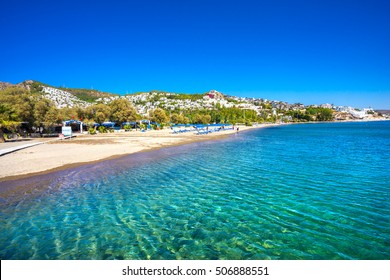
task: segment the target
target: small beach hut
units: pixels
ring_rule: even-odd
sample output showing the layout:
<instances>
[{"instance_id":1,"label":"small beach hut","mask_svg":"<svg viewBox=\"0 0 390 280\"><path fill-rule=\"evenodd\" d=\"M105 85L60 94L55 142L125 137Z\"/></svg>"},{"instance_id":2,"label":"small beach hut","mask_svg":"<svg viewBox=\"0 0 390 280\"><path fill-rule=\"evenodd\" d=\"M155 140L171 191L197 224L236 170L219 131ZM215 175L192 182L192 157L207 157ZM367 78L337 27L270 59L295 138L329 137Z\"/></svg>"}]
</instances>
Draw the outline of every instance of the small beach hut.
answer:
<instances>
[{"instance_id":1,"label":"small beach hut","mask_svg":"<svg viewBox=\"0 0 390 280\"><path fill-rule=\"evenodd\" d=\"M86 126L82 121L74 120L65 120L67 121L63 121L63 126L69 126L71 127L73 132L78 132L82 133L84 129L85 130L86 130Z\"/></svg>"}]
</instances>

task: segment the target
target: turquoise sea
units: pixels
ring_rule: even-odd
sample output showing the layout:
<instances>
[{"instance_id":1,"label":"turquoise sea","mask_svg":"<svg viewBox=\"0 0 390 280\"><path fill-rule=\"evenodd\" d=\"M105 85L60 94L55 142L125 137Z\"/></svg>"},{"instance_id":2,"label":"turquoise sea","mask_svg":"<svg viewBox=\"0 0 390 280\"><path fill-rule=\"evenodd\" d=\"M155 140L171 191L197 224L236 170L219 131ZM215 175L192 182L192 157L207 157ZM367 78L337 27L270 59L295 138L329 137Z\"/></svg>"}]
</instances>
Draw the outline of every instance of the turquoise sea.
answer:
<instances>
[{"instance_id":1,"label":"turquoise sea","mask_svg":"<svg viewBox=\"0 0 390 280\"><path fill-rule=\"evenodd\" d=\"M0 183L0 259L293 259L390 259L390 122L358 122L287 125L242 132L221 140L197 143L147 152L21 180Z\"/></svg>"}]
</instances>

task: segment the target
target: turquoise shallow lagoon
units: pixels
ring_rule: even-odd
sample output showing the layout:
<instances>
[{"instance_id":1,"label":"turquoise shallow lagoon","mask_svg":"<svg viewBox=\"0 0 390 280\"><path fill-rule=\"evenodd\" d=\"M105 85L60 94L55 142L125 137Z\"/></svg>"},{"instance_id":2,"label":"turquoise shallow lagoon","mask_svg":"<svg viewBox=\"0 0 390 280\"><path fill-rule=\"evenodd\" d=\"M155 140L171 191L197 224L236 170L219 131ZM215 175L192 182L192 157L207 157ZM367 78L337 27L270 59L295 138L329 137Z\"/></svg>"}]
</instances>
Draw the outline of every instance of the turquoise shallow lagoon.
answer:
<instances>
[{"instance_id":1,"label":"turquoise shallow lagoon","mask_svg":"<svg viewBox=\"0 0 390 280\"><path fill-rule=\"evenodd\" d=\"M0 182L0 259L303 259L390 259L390 122L360 122L289 125L243 132L219 141L197 143L133 155L18 181Z\"/></svg>"}]
</instances>

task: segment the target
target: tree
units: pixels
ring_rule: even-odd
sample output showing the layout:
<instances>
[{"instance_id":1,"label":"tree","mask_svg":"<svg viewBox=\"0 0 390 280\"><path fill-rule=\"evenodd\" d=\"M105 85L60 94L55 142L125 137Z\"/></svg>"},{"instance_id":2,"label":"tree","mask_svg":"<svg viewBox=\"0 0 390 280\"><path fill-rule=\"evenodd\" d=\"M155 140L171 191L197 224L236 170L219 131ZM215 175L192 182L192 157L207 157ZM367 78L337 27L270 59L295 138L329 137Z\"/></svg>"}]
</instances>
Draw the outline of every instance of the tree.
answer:
<instances>
[{"instance_id":1,"label":"tree","mask_svg":"<svg viewBox=\"0 0 390 280\"><path fill-rule=\"evenodd\" d=\"M78 117L78 119L83 121L88 118L87 117L87 116L85 108L80 107L76 107L75 110L76 110L76 114Z\"/></svg>"},{"instance_id":2,"label":"tree","mask_svg":"<svg viewBox=\"0 0 390 280\"><path fill-rule=\"evenodd\" d=\"M96 105L92 105L86 108L86 114L88 119L95 122L100 123L104 123L102 122L108 121L111 115L111 108L108 106L104 104L94 104Z\"/></svg>"},{"instance_id":3,"label":"tree","mask_svg":"<svg viewBox=\"0 0 390 280\"><path fill-rule=\"evenodd\" d=\"M185 116L183 116L183 124L189 124L190 122L189 118Z\"/></svg>"},{"instance_id":4,"label":"tree","mask_svg":"<svg viewBox=\"0 0 390 280\"><path fill-rule=\"evenodd\" d=\"M34 125L37 127L41 128L44 124L46 120L46 115L52 107L55 107L54 103L48 99L42 98L35 104L34 109L33 116L34 114Z\"/></svg>"},{"instance_id":5,"label":"tree","mask_svg":"<svg viewBox=\"0 0 390 280\"><path fill-rule=\"evenodd\" d=\"M209 115L203 115L202 118L202 123L205 124L209 124L211 120L211 116Z\"/></svg>"},{"instance_id":6,"label":"tree","mask_svg":"<svg viewBox=\"0 0 390 280\"><path fill-rule=\"evenodd\" d=\"M179 124L182 123L182 119L181 115L177 114L178 113L173 113L172 115L171 113L170 120L171 122L175 124Z\"/></svg>"},{"instance_id":7,"label":"tree","mask_svg":"<svg viewBox=\"0 0 390 280\"><path fill-rule=\"evenodd\" d=\"M321 108L321 109L317 114L317 120L322 121L329 121L333 120L333 111L331 109L325 108Z\"/></svg>"},{"instance_id":8,"label":"tree","mask_svg":"<svg viewBox=\"0 0 390 280\"><path fill-rule=\"evenodd\" d=\"M14 126L20 122L16 122L17 116L15 112L9 105L5 104L0 104L0 143L4 143L5 142L3 128L7 128L7 129Z\"/></svg>"},{"instance_id":9,"label":"tree","mask_svg":"<svg viewBox=\"0 0 390 280\"><path fill-rule=\"evenodd\" d=\"M173 113L171 116L171 117L170 121L175 124L184 124L189 123L189 122L188 118L184 116L181 114Z\"/></svg>"},{"instance_id":10,"label":"tree","mask_svg":"<svg viewBox=\"0 0 390 280\"><path fill-rule=\"evenodd\" d=\"M0 104L8 104L9 107L12 108L13 113L15 114L14 119L22 122L27 122L33 125L34 119L33 108L35 103L37 102L37 95L31 95L28 90L18 87L11 87L4 90L0 91Z\"/></svg>"},{"instance_id":11,"label":"tree","mask_svg":"<svg viewBox=\"0 0 390 280\"><path fill-rule=\"evenodd\" d=\"M61 123L62 119L59 110L55 107L51 107L46 113L45 117L44 118L44 126L46 130L49 130L54 126Z\"/></svg>"},{"instance_id":12,"label":"tree","mask_svg":"<svg viewBox=\"0 0 390 280\"><path fill-rule=\"evenodd\" d=\"M195 114L192 118L192 122L196 124L202 124L203 122L202 115L201 115L199 113Z\"/></svg>"},{"instance_id":13,"label":"tree","mask_svg":"<svg viewBox=\"0 0 390 280\"><path fill-rule=\"evenodd\" d=\"M169 118L164 110L160 108L158 108L150 112L151 121L156 122L160 124L163 124L168 122L169 120Z\"/></svg>"},{"instance_id":14,"label":"tree","mask_svg":"<svg viewBox=\"0 0 390 280\"><path fill-rule=\"evenodd\" d=\"M333 112L332 110L327 108L322 108L310 107L306 109L306 114L309 115L311 120L320 121L329 121L333 120Z\"/></svg>"},{"instance_id":15,"label":"tree","mask_svg":"<svg viewBox=\"0 0 390 280\"><path fill-rule=\"evenodd\" d=\"M120 99L113 100L109 105L109 106L111 110L111 119L112 121L121 122L119 123L130 121L134 121L137 119L137 115L136 111L129 100L124 98L118 98Z\"/></svg>"},{"instance_id":16,"label":"tree","mask_svg":"<svg viewBox=\"0 0 390 280\"><path fill-rule=\"evenodd\" d=\"M73 120L78 120L80 116L79 117L79 113L77 109L78 108L70 108L66 107L59 110L59 114L61 115L62 120L70 120L75 119Z\"/></svg>"},{"instance_id":17,"label":"tree","mask_svg":"<svg viewBox=\"0 0 390 280\"><path fill-rule=\"evenodd\" d=\"M38 100L34 106L33 112L34 118L34 125L37 127L41 128L42 126L47 130L49 130L54 126L61 123L62 119L62 114L61 114L59 109L57 109L54 103L50 100L43 98L39 100Z\"/></svg>"}]
</instances>

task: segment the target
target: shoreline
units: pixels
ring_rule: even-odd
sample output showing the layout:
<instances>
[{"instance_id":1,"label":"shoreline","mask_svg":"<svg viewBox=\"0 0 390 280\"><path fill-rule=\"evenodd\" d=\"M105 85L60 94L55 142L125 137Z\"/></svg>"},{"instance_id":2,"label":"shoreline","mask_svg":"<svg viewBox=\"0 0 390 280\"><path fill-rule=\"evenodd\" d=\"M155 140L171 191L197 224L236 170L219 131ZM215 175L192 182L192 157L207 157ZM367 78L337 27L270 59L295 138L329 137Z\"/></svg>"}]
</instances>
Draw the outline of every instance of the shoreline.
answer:
<instances>
[{"instance_id":1,"label":"shoreline","mask_svg":"<svg viewBox=\"0 0 390 280\"><path fill-rule=\"evenodd\" d=\"M2 156L0 163L0 183L8 181L18 180L68 169L118 158L132 154L157 150L163 148L189 144L194 142L213 141L223 139L238 132L235 130L229 130L203 135L196 135L192 132L177 134L173 134L171 129L163 129L165 130L142 132L138 131L128 132L120 132L112 134L86 135L81 135L71 140L53 141ZM276 126L281 124L261 124L253 127L239 126L239 132Z\"/></svg>"},{"instance_id":2,"label":"shoreline","mask_svg":"<svg viewBox=\"0 0 390 280\"><path fill-rule=\"evenodd\" d=\"M136 153L147 152L163 148L189 144L197 142L220 140L229 136L237 133L236 130L229 130L203 135L196 135L192 132L177 134L173 134L171 129L163 129L165 130L143 132L139 131L125 132L120 132L109 134L87 135L81 135L69 140L50 140L41 145L35 146L9 154L1 156L0 167L0 183L8 181L18 180L68 169L118 158ZM278 124L270 123L247 127L248 126L239 126L239 132L283 125L302 124L329 123L363 122L382 121L390 121L386 119L376 119L374 120L352 120L325 122L286 123Z\"/></svg>"}]
</instances>

